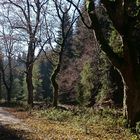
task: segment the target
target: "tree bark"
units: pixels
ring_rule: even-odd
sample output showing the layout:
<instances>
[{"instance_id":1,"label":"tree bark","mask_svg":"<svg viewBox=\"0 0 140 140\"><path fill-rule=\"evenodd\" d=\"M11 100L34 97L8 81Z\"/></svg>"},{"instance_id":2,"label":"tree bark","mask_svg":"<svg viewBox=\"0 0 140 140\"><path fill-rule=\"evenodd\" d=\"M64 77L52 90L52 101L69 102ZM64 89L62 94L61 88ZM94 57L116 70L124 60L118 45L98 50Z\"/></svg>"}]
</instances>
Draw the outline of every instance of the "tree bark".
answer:
<instances>
[{"instance_id":1,"label":"tree bark","mask_svg":"<svg viewBox=\"0 0 140 140\"><path fill-rule=\"evenodd\" d=\"M53 73L51 77L51 81L53 86L53 106L56 107L57 107L58 103L58 97L59 87L57 81L56 81L58 73L60 72L60 64L58 64Z\"/></svg>"},{"instance_id":2,"label":"tree bark","mask_svg":"<svg viewBox=\"0 0 140 140\"><path fill-rule=\"evenodd\" d=\"M128 120L131 127L135 127L136 123L136 122L140 121L140 79L139 82L135 79L140 76L140 71L139 74L131 70L133 68L129 66L127 67L126 67L122 74L124 81L123 79L124 83L124 103L123 108L124 106L123 112L124 116L126 116Z\"/></svg>"},{"instance_id":3,"label":"tree bark","mask_svg":"<svg viewBox=\"0 0 140 140\"><path fill-rule=\"evenodd\" d=\"M33 88L34 90L32 75L33 77L33 70L34 58L34 54L33 43L31 42L30 41L29 45L27 57L26 68L26 80L28 93L28 97L27 102L28 104L32 109L33 105Z\"/></svg>"},{"instance_id":4,"label":"tree bark","mask_svg":"<svg viewBox=\"0 0 140 140\"><path fill-rule=\"evenodd\" d=\"M32 107L33 107L33 88L34 90L33 86L32 75L33 65L31 65L30 67L29 65L28 71L26 77L27 86L28 92L28 100L27 101L29 106Z\"/></svg>"},{"instance_id":5,"label":"tree bark","mask_svg":"<svg viewBox=\"0 0 140 140\"><path fill-rule=\"evenodd\" d=\"M8 88L7 91L7 102L10 103L11 101L11 89Z\"/></svg>"},{"instance_id":6,"label":"tree bark","mask_svg":"<svg viewBox=\"0 0 140 140\"><path fill-rule=\"evenodd\" d=\"M12 58L10 52L9 54L8 60L9 70L9 86L7 90L7 101L10 102L11 102L11 97L13 85L13 73L12 62Z\"/></svg>"},{"instance_id":7,"label":"tree bark","mask_svg":"<svg viewBox=\"0 0 140 140\"><path fill-rule=\"evenodd\" d=\"M123 111L124 116L126 116L128 120L131 127L135 127L136 126L136 122L140 121L140 64L138 59L140 59L137 55L137 52L138 54L139 50L137 50L137 42L134 43L134 42L130 40L132 40L131 36L126 42L124 38L124 45L126 49L124 49L124 53L125 63L122 69L120 69L121 72L124 85L124 100L123 107L124 107Z\"/></svg>"},{"instance_id":8,"label":"tree bark","mask_svg":"<svg viewBox=\"0 0 140 140\"><path fill-rule=\"evenodd\" d=\"M2 74L0 69L0 102L2 98Z\"/></svg>"},{"instance_id":9,"label":"tree bark","mask_svg":"<svg viewBox=\"0 0 140 140\"><path fill-rule=\"evenodd\" d=\"M7 98L6 99L8 103L11 102L11 96L13 84L13 72L12 63L12 59L10 55L8 58L8 64L9 72L9 76L8 81L9 79L8 83L6 80L6 76L4 67L2 57L1 60L0 64L1 66L0 67L2 79L6 89L7 93Z\"/></svg>"}]
</instances>

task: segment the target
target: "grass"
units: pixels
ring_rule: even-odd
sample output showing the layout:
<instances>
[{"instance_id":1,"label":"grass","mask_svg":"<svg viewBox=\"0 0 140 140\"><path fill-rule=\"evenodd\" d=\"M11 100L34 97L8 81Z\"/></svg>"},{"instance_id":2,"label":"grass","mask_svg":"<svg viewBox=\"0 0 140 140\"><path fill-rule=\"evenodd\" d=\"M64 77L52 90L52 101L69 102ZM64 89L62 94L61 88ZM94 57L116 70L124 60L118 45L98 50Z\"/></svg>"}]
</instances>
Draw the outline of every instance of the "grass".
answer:
<instances>
[{"instance_id":1,"label":"grass","mask_svg":"<svg viewBox=\"0 0 140 140\"><path fill-rule=\"evenodd\" d=\"M49 109L33 110L32 109L32 113L29 116L28 112L24 111L20 111L20 110L13 112L13 114L20 118L22 118L25 123L28 124L31 129L36 133L38 137L42 138L42 140L48 139L53 140L138 140L140 139L140 135L131 133L130 129L126 129L127 122L123 117L121 111L122 110L110 109L95 110L92 108L77 108L72 111L59 109L51 108L47 108Z\"/></svg>"}]
</instances>

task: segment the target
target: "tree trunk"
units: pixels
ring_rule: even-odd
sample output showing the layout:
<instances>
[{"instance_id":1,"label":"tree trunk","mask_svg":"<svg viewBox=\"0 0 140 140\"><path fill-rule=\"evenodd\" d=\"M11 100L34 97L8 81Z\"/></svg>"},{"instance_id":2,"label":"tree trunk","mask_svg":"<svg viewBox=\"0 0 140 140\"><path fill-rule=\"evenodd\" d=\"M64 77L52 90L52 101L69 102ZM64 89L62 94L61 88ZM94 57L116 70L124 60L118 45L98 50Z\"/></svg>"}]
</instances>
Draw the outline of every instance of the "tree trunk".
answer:
<instances>
[{"instance_id":1,"label":"tree trunk","mask_svg":"<svg viewBox=\"0 0 140 140\"><path fill-rule=\"evenodd\" d=\"M13 73L12 62L12 58L10 53L8 58L9 72L9 86L7 90L7 101L10 102L11 102L11 97L13 86Z\"/></svg>"},{"instance_id":2,"label":"tree trunk","mask_svg":"<svg viewBox=\"0 0 140 140\"><path fill-rule=\"evenodd\" d=\"M137 70L139 69L139 71L134 70L132 66L126 66L124 70L122 76L123 76L124 90L124 103L123 108L124 106L123 112L124 116L126 116L129 122L130 126L130 127L134 127L136 126L136 122L140 121L140 68L137 69Z\"/></svg>"},{"instance_id":3,"label":"tree trunk","mask_svg":"<svg viewBox=\"0 0 140 140\"><path fill-rule=\"evenodd\" d=\"M7 102L10 103L11 101L11 89L7 89Z\"/></svg>"},{"instance_id":4,"label":"tree trunk","mask_svg":"<svg viewBox=\"0 0 140 140\"><path fill-rule=\"evenodd\" d=\"M62 62L62 57L64 52L64 48L65 44L64 46L65 42L65 38L64 41L61 45L61 49L59 53L58 59L58 63L52 74L51 79L52 84L53 88L53 106L56 107L57 107L58 103L58 101L59 87L57 81L57 76L60 71L61 64Z\"/></svg>"},{"instance_id":5,"label":"tree trunk","mask_svg":"<svg viewBox=\"0 0 140 140\"><path fill-rule=\"evenodd\" d=\"M33 88L32 74L33 68L33 64L31 64L28 68L27 75L26 76L26 80L28 92L28 98L27 102L30 107L33 107L33 92L34 86Z\"/></svg>"},{"instance_id":6,"label":"tree trunk","mask_svg":"<svg viewBox=\"0 0 140 140\"><path fill-rule=\"evenodd\" d=\"M2 74L0 70L0 102L2 98Z\"/></svg>"},{"instance_id":7,"label":"tree trunk","mask_svg":"<svg viewBox=\"0 0 140 140\"><path fill-rule=\"evenodd\" d=\"M131 127L135 127L137 122L140 121L140 60L139 37L137 36L135 36L135 40L131 33L132 33L131 29L128 35L129 36L124 36L123 40L124 46L124 57L125 63L122 68L121 70L120 68L121 74L122 72L122 77L124 85L124 113L123 111L124 116L126 116L129 122L130 126Z\"/></svg>"},{"instance_id":8,"label":"tree trunk","mask_svg":"<svg viewBox=\"0 0 140 140\"><path fill-rule=\"evenodd\" d=\"M27 57L26 68L26 80L28 93L28 97L27 102L28 104L32 109L33 105L33 89L34 89L33 85L33 81L32 76L33 78L33 72L34 58L34 47L32 41L29 42L28 51Z\"/></svg>"},{"instance_id":9,"label":"tree trunk","mask_svg":"<svg viewBox=\"0 0 140 140\"><path fill-rule=\"evenodd\" d=\"M6 98L8 103L9 102L11 101L12 85L13 83L13 78L11 78L11 74L9 79L10 81L10 83L7 83L6 80L5 75L6 77L4 67L3 66L3 62L1 62L1 66L2 64L1 69L2 79L6 89L7 94L7 98Z\"/></svg>"},{"instance_id":10,"label":"tree trunk","mask_svg":"<svg viewBox=\"0 0 140 140\"><path fill-rule=\"evenodd\" d=\"M57 107L58 103L58 95L59 89L58 84L56 80L58 74L60 70L60 64L58 64L53 73L51 77L51 81L53 86L53 106L56 107Z\"/></svg>"}]
</instances>

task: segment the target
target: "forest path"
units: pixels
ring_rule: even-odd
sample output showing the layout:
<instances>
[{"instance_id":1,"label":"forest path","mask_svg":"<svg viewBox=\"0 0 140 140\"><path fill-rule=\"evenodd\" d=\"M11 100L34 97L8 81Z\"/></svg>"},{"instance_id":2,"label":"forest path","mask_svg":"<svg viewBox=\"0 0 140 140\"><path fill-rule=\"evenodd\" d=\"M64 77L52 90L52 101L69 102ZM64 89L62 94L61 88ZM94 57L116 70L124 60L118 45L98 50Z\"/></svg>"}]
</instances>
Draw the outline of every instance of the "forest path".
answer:
<instances>
[{"instance_id":1,"label":"forest path","mask_svg":"<svg viewBox=\"0 0 140 140\"><path fill-rule=\"evenodd\" d=\"M17 118L9 112L5 110L7 108L1 107L0 108L0 124L4 125L15 124L20 124L21 122L21 120Z\"/></svg>"},{"instance_id":2,"label":"forest path","mask_svg":"<svg viewBox=\"0 0 140 140\"><path fill-rule=\"evenodd\" d=\"M30 140L30 136L31 138L34 134L35 135L34 131L26 124L22 121L22 119L17 118L8 111L6 111L10 108L4 107L0 107L0 140L26 140L26 137L29 140ZM34 138L35 140L37 139L35 138Z\"/></svg>"}]
</instances>

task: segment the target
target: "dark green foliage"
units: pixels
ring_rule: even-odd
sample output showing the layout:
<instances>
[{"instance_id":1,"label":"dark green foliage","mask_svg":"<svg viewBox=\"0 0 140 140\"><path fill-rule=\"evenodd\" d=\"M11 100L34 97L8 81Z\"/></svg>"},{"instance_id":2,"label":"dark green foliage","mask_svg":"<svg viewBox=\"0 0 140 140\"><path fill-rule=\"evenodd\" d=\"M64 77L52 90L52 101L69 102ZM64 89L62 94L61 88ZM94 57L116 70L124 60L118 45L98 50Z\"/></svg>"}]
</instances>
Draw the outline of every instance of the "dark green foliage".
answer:
<instances>
[{"instance_id":1,"label":"dark green foliage","mask_svg":"<svg viewBox=\"0 0 140 140\"><path fill-rule=\"evenodd\" d=\"M25 95L23 91L23 78L21 79L16 78L15 80L14 78L14 83L13 88L14 86L13 91L13 98L17 101L23 101L25 99Z\"/></svg>"},{"instance_id":2,"label":"dark green foliage","mask_svg":"<svg viewBox=\"0 0 140 140\"><path fill-rule=\"evenodd\" d=\"M42 80L42 90L43 94L42 92L43 96L44 99L51 98L52 98L52 89L51 82L50 78L52 73L53 68L51 63L50 62L46 60L42 60L40 66L40 72Z\"/></svg>"}]
</instances>

